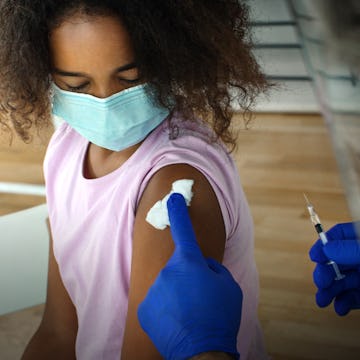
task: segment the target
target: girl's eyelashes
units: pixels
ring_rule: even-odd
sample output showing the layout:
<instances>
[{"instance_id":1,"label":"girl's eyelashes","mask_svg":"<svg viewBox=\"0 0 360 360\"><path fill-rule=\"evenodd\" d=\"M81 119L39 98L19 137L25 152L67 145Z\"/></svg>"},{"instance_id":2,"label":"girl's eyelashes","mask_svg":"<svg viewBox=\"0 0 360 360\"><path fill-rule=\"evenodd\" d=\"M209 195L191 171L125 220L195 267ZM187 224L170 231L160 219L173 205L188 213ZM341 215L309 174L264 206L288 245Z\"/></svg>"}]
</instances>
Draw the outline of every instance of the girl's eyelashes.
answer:
<instances>
[{"instance_id":1,"label":"girl's eyelashes","mask_svg":"<svg viewBox=\"0 0 360 360\"><path fill-rule=\"evenodd\" d=\"M88 83L81 84L77 86L71 86L67 84L66 85L68 91L75 92L80 92L85 89L85 87L90 83L86 82Z\"/></svg>"},{"instance_id":2,"label":"girl's eyelashes","mask_svg":"<svg viewBox=\"0 0 360 360\"><path fill-rule=\"evenodd\" d=\"M141 78L140 77L135 79L130 79L118 78L119 81L124 83L124 82L128 84L135 84L139 82L140 80L141 82Z\"/></svg>"},{"instance_id":3,"label":"girl's eyelashes","mask_svg":"<svg viewBox=\"0 0 360 360\"><path fill-rule=\"evenodd\" d=\"M65 84L66 88L66 90L73 92L83 92L90 83L91 82L87 82L77 86L73 86L68 84ZM119 76L118 81L122 84L130 84L130 85L139 83L141 80L141 78L140 77L135 79L130 79L120 78Z\"/></svg>"}]
</instances>

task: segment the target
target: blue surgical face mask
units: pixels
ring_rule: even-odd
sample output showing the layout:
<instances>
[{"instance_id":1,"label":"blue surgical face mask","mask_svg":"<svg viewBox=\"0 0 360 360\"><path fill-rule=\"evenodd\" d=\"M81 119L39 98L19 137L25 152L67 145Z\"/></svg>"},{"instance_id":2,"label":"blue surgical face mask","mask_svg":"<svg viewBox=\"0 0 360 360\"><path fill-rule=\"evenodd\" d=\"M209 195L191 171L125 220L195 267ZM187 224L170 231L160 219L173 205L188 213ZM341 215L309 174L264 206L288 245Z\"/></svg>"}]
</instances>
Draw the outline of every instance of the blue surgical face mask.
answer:
<instances>
[{"instance_id":1,"label":"blue surgical face mask","mask_svg":"<svg viewBox=\"0 0 360 360\"><path fill-rule=\"evenodd\" d=\"M152 99L146 91L147 84L138 85L122 91L106 98L98 98L88 94L76 93L63 90L53 84L53 92L52 113L66 121L70 126L90 142L107 149L115 151L119 151L136 144L140 142L168 116L169 112L166 108L156 105Z\"/></svg>"}]
</instances>

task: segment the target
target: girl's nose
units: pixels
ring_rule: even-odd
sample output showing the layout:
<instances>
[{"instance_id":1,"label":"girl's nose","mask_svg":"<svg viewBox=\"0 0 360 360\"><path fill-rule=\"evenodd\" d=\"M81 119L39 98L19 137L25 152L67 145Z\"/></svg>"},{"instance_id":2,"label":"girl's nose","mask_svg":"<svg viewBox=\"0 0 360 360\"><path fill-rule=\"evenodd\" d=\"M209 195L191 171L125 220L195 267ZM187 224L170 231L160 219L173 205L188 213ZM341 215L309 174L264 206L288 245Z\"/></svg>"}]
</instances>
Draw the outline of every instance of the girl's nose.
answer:
<instances>
[{"instance_id":1,"label":"girl's nose","mask_svg":"<svg viewBox=\"0 0 360 360\"><path fill-rule=\"evenodd\" d=\"M90 94L98 98L106 98L123 90L124 90L124 87L120 85L118 81L115 82L111 81L111 82L104 84L100 84L92 87L94 88L90 90Z\"/></svg>"}]
</instances>

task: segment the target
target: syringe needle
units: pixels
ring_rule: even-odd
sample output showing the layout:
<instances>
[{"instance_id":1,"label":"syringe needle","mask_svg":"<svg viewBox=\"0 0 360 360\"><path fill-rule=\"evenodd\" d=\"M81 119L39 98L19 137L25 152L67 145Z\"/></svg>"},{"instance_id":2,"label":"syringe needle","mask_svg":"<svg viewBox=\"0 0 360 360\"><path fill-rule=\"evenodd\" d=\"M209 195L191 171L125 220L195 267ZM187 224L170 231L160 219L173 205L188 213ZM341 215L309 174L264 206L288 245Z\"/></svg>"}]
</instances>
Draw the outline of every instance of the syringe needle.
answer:
<instances>
[{"instance_id":1,"label":"syringe needle","mask_svg":"<svg viewBox=\"0 0 360 360\"><path fill-rule=\"evenodd\" d=\"M309 212L310 218L321 240L323 245L325 245L328 241L327 237L324 230L319 218L313 206L310 202L305 194L303 194L305 199L308 212ZM345 275L341 274L337 264L333 261L331 260L327 263L332 266L334 270L336 275L335 280L339 280L345 277Z\"/></svg>"},{"instance_id":2,"label":"syringe needle","mask_svg":"<svg viewBox=\"0 0 360 360\"><path fill-rule=\"evenodd\" d=\"M324 233L322 228L322 226L319 218L313 206L310 202L305 194L303 194L305 198L307 204L306 204L308 212L309 212L310 218L316 230L320 236L321 237L320 233L321 234ZM324 240L326 244L327 240L324 234L324 235L321 239L324 243Z\"/></svg>"},{"instance_id":3,"label":"syringe needle","mask_svg":"<svg viewBox=\"0 0 360 360\"><path fill-rule=\"evenodd\" d=\"M305 193L303 193L303 195L307 204L307 207L312 206L307 197Z\"/></svg>"}]
</instances>

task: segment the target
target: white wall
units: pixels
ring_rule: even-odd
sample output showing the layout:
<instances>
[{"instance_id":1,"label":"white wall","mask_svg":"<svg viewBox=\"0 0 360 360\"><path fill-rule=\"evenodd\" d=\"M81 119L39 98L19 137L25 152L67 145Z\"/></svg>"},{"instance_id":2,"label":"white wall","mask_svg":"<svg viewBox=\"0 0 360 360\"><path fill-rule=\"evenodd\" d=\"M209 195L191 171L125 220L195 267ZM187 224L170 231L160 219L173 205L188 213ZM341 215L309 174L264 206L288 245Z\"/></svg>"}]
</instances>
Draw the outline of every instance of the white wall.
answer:
<instances>
[{"instance_id":1,"label":"white wall","mask_svg":"<svg viewBox=\"0 0 360 360\"><path fill-rule=\"evenodd\" d=\"M47 212L46 204L7 215L0 216L0 315L11 312L45 302L48 261L49 236L46 224Z\"/></svg>"},{"instance_id":2,"label":"white wall","mask_svg":"<svg viewBox=\"0 0 360 360\"><path fill-rule=\"evenodd\" d=\"M269 98L261 97L255 110L259 111L280 112L319 112L319 107L315 97L310 78L304 63L300 42L297 34L295 22L288 8L286 0L250 0L251 18L253 25L254 38L256 46L254 54L267 76L280 86L269 93Z\"/></svg>"}]
</instances>

